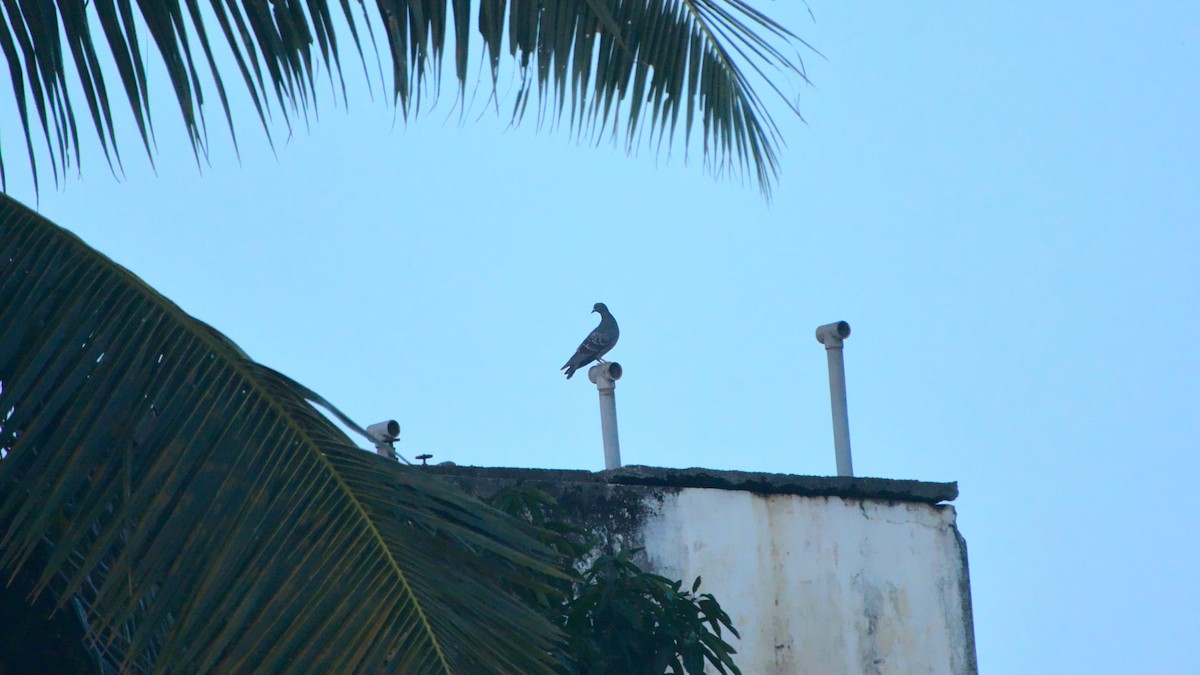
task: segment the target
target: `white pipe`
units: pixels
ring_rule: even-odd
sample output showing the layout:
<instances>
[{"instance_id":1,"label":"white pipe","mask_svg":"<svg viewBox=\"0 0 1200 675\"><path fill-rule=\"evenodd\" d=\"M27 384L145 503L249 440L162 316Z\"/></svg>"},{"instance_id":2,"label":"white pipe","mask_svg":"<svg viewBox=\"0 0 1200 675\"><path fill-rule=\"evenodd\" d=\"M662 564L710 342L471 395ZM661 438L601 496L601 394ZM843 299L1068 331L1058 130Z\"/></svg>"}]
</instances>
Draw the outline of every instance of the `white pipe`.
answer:
<instances>
[{"instance_id":1,"label":"white pipe","mask_svg":"<svg viewBox=\"0 0 1200 675\"><path fill-rule=\"evenodd\" d=\"M602 434L606 471L622 467L620 455L615 398L615 383L622 375L623 371L619 363L609 362L592 366L588 373L589 380L598 386Z\"/></svg>"},{"instance_id":2,"label":"white pipe","mask_svg":"<svg viewBox=\"0 0 1200 675\"><path fill-rule=\"evenodd\" d=\"M820 326L816 330L816 339L825 346L827 354L836 463L838 476L853 476L848 417L848 412L843 351L843 341L850 336L850 326L845 320Z\"/></svg>"}]
</instances>

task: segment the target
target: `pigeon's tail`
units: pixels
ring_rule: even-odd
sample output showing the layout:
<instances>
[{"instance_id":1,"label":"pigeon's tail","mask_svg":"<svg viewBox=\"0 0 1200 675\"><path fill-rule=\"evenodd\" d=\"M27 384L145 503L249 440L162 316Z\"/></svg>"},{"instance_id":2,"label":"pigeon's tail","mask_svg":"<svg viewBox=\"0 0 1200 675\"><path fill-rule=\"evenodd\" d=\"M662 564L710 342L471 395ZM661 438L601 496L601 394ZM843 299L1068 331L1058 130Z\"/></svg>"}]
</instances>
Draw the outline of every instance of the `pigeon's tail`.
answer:
<instances>
[{"instance_id":1,"label":"pigeon's tail","mask_svg":"<svg viewBox=\"0 0 1200 675\"><path fill-rule=\"evenodd\" d=\"M577 368L569 363L562 368L566 370L566 379L571 379L572 375L576 372Z\"/></svg>"}]
</instances>

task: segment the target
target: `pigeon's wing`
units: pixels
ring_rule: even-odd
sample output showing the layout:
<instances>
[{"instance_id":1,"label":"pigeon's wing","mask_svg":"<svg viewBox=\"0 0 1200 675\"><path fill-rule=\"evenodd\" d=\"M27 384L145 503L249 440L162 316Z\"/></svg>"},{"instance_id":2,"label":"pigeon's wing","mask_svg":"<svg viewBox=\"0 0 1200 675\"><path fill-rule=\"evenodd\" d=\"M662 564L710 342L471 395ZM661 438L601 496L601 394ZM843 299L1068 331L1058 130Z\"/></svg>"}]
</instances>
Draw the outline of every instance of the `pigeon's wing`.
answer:
<instances>
[{"instance_id":1,"label":"pigeon's wing","mask_svg":"<svg viewBox=\"0 0 1200 675\"><path fill-rule=\"evenodd\" d=\"M614 342L611 334L594 329L579 346L574 354L561 369L571 368L571 372L588 364L611 349Z\"/></svg>"},{"instance_id":2,"label":"pigeon's wing","mask_svg":"<svg viewBox=\"0 0 1200 675\"><path fill-rule=\"evenodd\" d=\"M585 354L589 355L593 358L601 356L609 350L614 344L614 337L611 333L597 329L592 331L581 344L577 351L577 355L581 354Z\"/></svg>"},{"instance_id":3,"label":"pigeon's wing","mask_svg":"<svg viewBox=\"0 0 1200 675\"><path fill-rule=\"evenodd\" d=\"M566 371L566 376L569 380L575 371L603 357L615 344L619 335L619 330L614 319L603 309L601 324L594 328L579 346L574 354L562 368ZM597 306L603 308L602 304Z\"/></svg>"}]
</instances>

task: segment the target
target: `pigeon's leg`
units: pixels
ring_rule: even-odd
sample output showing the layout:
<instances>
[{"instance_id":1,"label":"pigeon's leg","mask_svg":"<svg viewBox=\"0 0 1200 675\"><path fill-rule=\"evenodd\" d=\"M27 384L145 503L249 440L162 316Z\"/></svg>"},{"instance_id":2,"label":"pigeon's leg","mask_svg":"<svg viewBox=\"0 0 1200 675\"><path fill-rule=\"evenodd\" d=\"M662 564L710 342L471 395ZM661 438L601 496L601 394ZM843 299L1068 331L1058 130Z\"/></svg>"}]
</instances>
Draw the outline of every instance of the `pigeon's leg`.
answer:
<instances>
[{"instance_id":1,"label":"pigeon's leg","mask_svg":"<svg viewBox=\"0 0 1200 675\"><path fill-rule=\"evenodd\" d=\"M605 364L610 363L602 358L597 358L597 362L601 364Z\"/></svg>"}]
</instances>

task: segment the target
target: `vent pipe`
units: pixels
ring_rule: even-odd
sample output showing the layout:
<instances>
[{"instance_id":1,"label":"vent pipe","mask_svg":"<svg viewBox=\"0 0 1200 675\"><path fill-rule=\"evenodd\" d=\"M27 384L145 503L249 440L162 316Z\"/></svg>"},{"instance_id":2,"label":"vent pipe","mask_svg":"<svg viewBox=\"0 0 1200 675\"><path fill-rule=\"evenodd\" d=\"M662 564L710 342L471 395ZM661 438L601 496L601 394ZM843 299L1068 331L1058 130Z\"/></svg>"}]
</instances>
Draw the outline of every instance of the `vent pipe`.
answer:
<instances>
[{"instance_id":1,"label":"vent pipe","mask_svg":"<svg viewBox=\"0 0 1200 675\"><path fill-rule=\"evenodd\" d=\"M815 332L817 341L824 345L827 355L835 453L838 476L853 477L849 431L847 400L843 351L843 342L851 333L850 325L845 320L819 326Z\"/></svg>"},{"instance_id":2,"label":"vent pipe","mask_svg":"<svg viewBox=\"0 0 1200 675\"><path fill-rule=\"evenodd\" d=\"M615 400L615 383L623 374L622 366L615 362L605 362L591 367L588 372L589 380L598 387L601 423L606 471L622 467L620 455Z\"/></svg>"}]
</instances>

